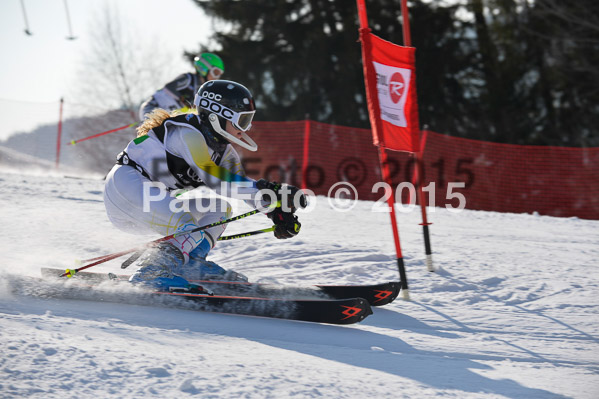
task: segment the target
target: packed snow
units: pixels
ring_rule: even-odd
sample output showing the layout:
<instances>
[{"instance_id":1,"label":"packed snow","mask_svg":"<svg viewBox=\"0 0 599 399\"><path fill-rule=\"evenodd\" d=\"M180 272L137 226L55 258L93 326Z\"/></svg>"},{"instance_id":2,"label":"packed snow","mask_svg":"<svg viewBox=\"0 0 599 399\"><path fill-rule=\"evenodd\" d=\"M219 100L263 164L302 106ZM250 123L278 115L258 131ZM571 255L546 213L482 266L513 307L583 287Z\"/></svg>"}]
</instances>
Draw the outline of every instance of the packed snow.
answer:
<instances>
[{"instance_id":1,"label":"packed snow","mask_svg":"<svg viewBox=\"0 0 599 399\"><path fill-rule=\"evenodd\" d=\"M158 237L149 235L135 236L115 230L105 215L102 199L103 176L79 176L69 172L0 170L2 244L0 274L0 397L5 398L318 398L417 398L440 397L473 398L599 398L599 221L476 211L449 212L443 208L428 208L436 273L427 272L419 209L398 214L398 223L412 301L397 300L387 306L374 308L374 313L360 324L340 326L117 303L66 299L48 294L39 278L41 267L72 268L76 259L91 258L135 246ZM325 197L315 197L313 210L301 213L302 231L294 240L276 240L270 233L218 244L208 259L249 276L252 281L292 284L357 284L398 280L389 214L372 211L374 202L361 201L349 212L335 211ZM257 215L231 224L226 234L269 226L267 217ZM89 270L121 273L119 260ZM237 214L248 209L235 202Z\"/></svg>"}]
</instances>

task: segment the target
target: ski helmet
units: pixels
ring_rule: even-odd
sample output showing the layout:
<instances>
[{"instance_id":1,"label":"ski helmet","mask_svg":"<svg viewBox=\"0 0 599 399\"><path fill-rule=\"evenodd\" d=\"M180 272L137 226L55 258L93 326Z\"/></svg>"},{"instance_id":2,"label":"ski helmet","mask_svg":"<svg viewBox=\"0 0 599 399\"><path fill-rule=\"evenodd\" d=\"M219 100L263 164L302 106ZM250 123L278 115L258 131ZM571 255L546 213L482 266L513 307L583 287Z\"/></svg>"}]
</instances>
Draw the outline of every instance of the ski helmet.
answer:
<instances>
[{"instance_id":1,"label":"ski helmet","mask_svg":"<svg viewBox=\"0 0 599 399\"><path fill-rule=\"evenodd\" d=\"M218 55L211 53L202 53L194 58L194 65L197 71L202 77L206 78L210 72L216 78L214 79L219 79L224 72L224 64L222 60Z\"/></svg>"},{"instance_id":2,"label":"ski helmet","mask_svg":"<svg viewBox=\"0 0 599 399\"><path fill-rule=\"evenodd\" d=\"M251 129L251 123L255 113L255 105L251 92L244 86L236 82L225 80L213 80L205 83L199 88L194 99L194 104L197 108L198 114L203 122L208 122L214 131L225 138L229 141L237 144L251 151L256 151L258 147L256 143L245 133ZM226 125L226 121L230 121L235 128L241 131L241 135L244 141L227 132Z\"/></svg>"}]
</instances>

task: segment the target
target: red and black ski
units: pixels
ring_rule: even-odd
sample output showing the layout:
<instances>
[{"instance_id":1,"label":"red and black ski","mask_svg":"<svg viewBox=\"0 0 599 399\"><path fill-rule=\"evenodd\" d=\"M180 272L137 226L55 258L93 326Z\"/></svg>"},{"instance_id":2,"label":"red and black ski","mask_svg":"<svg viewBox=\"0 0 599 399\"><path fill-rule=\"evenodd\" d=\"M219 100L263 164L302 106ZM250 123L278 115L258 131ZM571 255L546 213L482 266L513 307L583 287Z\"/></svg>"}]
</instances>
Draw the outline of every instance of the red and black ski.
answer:
<instances>
[{"instance_id":1,"label":"red and black ski","mask_svg":"<svg viewBox=\"0 0 599 399\"><path fill-rule=\"evenodd\" d=\"M63 278L65 282L70 282L59 290L55 290L52 296L73 299L152 305L173 307L221 313L225 313L333 324L351 324L359 322L373 313L368 301L359 297L337 299L313 297L309 298L302 297L298 298L292 295L283 295L282 291L275 297L240 295L193 293L182 291L163 292L159 291L129 291L116 293L110 290L106 292L93 289L96 284L109 279L116 280L115 284L120 285L122 279L114 275L112 279L108 274L85 272L80 272L70 279ZM42 277L55 279L62 275L63 271L59 269L42 268ZM132 287L127 282L126 287Z\"/></svg>"},{"instance_id":2,"label":"red and black ski","mask_svg":"<svg viewBox=\"0 0 599 399\"><path fill-rule=\"evenodd\" d=\"M360 322L373 313L368 302L362 298L350 298L333 300L323 299L316 299L310 300L302 299L269 298L234 296L229 296L183 293L156 292L152 295L163 295L174 296L196 302L198 310L266 317L312 322L335 324L351 324Z\"/></svg>"},{"instance_id":3,"label":"red and black ski","mask_svg":"<svg viewBox=\"0 0 599 399\"><path fill-rule=\"evenodd\" d=\"M287 298L291 297L305 299L328 299L365 298L371 306L382 306L390 303L396 299L400 291L400 282L389 282L367 285L329 285L299 286L279 284L266 284L242 282L231 282L214 280L189 281L200 285L218 294L230 296L241 295L251 297L283 297ZM90 280L109 280L109 273L79 272L75 277ZM65 271L58 269L42 268L42 275L55 277L62 275ZM123 275L111 275L120 280L130 277Z\"/></svg>"},{"instance_id":4,"label":"red and black ski","mask_svg":"<svg viewBox=\"0 0 599 399\"><path fill-rule=\"evenodd\" d=\"M371 306L382 306L391 303L398 295L400 291L400 282L390 282L368 285L326 285L304 286L306 287L288 285L268 284L237 282L230 282L210 280L191 281L215 292L232 294L235 293L241 293L252 296L290 296L306 298L321 298L338 299L359 297L367 300Z\"/></svg>"}]
</instances>

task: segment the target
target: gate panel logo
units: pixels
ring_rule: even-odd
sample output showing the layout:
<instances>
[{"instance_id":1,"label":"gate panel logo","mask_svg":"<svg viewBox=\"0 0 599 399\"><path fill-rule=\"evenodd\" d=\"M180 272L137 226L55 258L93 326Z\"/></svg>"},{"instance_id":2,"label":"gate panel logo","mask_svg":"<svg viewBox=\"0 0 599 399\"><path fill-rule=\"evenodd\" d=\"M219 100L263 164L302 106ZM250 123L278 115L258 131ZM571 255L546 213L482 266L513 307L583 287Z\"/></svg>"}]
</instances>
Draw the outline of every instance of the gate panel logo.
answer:
<instances>
[{"instance_id":1,"label":"gate panel logo","mask_svg":"<svg viewBox=\"0 0 599 399\"><path fill-rule=\"evenodd\" d=\"M402 74L395 72L391 77L389 84L389 93L392 101L396 104L400 101L404 94L405 90L405 83Z\"/></svg>"},{"instance_id":2,"label":"gate panel logo","mask_svg":"<svg viewBox=\"0 0 599 399\"><path fill-rule=\"evenodd\" d=\"M407 127L407 121L405 113L405 108L410 90L411 69L403 68L381 64L374 61L373 62L377 76L377 88L381 115L381 119L394 125L400 127Z\"/></svg>"}]
</instances>

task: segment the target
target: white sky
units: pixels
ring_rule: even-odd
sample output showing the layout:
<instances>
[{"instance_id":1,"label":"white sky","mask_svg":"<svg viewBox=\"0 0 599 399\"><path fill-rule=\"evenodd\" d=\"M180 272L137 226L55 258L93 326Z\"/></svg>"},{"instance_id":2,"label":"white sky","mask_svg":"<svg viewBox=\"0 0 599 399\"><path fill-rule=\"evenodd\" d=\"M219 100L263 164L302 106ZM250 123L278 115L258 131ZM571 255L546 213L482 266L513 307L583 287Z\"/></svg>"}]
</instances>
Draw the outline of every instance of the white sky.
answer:
<instances>
[{"instance_id":1,"label":"white sky","mask_svg":"<svg viewBox=\"0 0 599 399\"><path fill-rule=\"evenodd\" d=\"M68 5L73 34L77 40L66 40L69 33L64 0L24 0L29 29L34 35L25 35L25 23L20 0L1 0L0 5L0 94L0 141L17 131L30 131L41 123L56 122L59 114L59 99L65 96L65 115L67 110L69 86L76 84L78 71L84 53L90 45L88 26L94 18L94 13L101 9L106 1L118 10L122 21L147 30L148 36L156 36L169 45L168 51L175 57L175 65L179 67L171 78L180 73L192 70L191 65L182 58L183 50L196 51L201 43L208 43L207 36L212 32L212 25L201 9L190 0L69 0Z\"/></svg>"}]
</instances>

